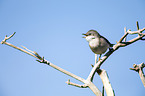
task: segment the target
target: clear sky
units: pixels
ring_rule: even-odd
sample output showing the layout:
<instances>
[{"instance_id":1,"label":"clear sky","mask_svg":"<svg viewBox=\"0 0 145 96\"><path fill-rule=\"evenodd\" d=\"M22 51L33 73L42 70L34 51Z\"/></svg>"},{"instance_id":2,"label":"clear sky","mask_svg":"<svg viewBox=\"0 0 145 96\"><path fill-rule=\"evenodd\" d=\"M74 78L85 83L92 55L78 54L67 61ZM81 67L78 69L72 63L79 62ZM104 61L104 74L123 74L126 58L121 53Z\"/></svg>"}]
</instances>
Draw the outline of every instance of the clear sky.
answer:
<instances>
[{"instance_id":1,"label":"clear sky","mask_svg":"<svg viewBox=\"0 0 145 96\"><path fill-rule=\"evenodd\" d=\"M0 42L4 39L5 35L10 35L14 32L16 32L15 36L7 41L20 47L22 45L28 48L37 52L46 59L62 68L63 68L81 77L86 79L88 75L91 70L91 64L94 64L94 53L90 49L86 40L82 38L82 33L86 33L88 30L93 29L97 30L100 34L107 38L111 43L115 43L121 38L124 33L124 27L127 27L127 29L136 30L136 21L139 21L140 29L145 27L145 0L77 0L0 0ZM94 94L89 88L83 89L67 85L65 82L69 79L75 83L82 84L82 83L54 69L49 66L36 62L36 59L30 56L10 47L5 45L0 45L0 96L94 96ZM108 73L110 81L115 91L116 96L145 96L145 89L137 73L128 69L134 64L139 64L145 61L145 41L139 41L124 48L121 48L112 54L104 63L101 67L101 69L105 69ZM102 83L98 75L96 73L94 80L94 82L99 89L102 90Z\"/></svg>"}]
</instances>

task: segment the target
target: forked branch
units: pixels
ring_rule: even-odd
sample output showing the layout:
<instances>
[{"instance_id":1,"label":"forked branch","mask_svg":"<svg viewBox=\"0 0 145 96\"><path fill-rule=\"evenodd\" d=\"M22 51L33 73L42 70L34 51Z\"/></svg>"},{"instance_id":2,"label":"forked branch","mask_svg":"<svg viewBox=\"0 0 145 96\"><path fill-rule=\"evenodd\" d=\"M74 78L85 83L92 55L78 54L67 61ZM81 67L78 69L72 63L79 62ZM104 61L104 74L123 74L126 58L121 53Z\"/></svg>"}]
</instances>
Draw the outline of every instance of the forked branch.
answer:
<instances>
[{"instance_id":1,"label":"forked branch","mask_svg":"<svg viewBox=\"0 0 145 96\"><path fill-rule=\"evenodd\" d=\"M145 66L145 64L143 63L139 64L140 65L134 64L133 67L135 68L130 68L130 69L135 71L139 73L140 78L145 88L145 76L143 70L143 69Z\"/></svg>"},{"instance_id":2,"label":"forked branch","mask_svg":"<svg viewBox=\"0 0 145 96\"><path fill-rule=\"evenodd\" d=\"M115 96L115 94L110 82L109 79L107 72L103 69L98 72L100 73L98 73L103 83L104 87L106 91L107 96Z\"/></svg>"},{"instance_id":3,"label":"forked branch","mask_svg":"<svg viewBox=\"0 0 145 96\"><path fill-rule=\"evenodd\" d=\"M70 80L67 81L67 84L70 85L75 86L81 88L85 88L89 87L94 93L97 96L101 96L102 94L100 90L94 85L92 81L93 81L94 76L97 71L100 70L101 65L102 65L109 56L115 51L121 47L124 47L133 43L139 40L144 40L145 33L141 33L145 30L145 28L141 29L139 29L139 25L137 21L137 31L133 31L129 30L127 32L125 27L124 29L125 33L121 38L117 44L116 44L111 48L114 50L110 50L96 63L95 64L92 69L87 79L86 80L74 74L70 73L70 72L63 69L59 67L44 59L44 57L41 57L37 52L33 51L30 50L25 47L23 47L24 49L18 47L11 44L7 42L6 41L12 37L15 33L8 37L6 36L2 42L1 43L1 44L5 44L21 51L38 59L37 61L41 63L47 64L48 65L63 73L76 79L77 80L81 81L81 82L85 84L81 85L74 83L70 82ZM115 95L111 85L109 79L105 70L101 70L101 74L99 74L101 78L105 88L107 96L113 96ZM129 34L138 34L138 37L135 38L128 41L126 40L128 39L126 39ZM139 73L141 72L143 73L143 71L139 71ZM143 77L145 75L142 75L142 76Z\"/></svg>"},{"instance_id":4,"label":"forked branch","mask_svg":"<svg viewBox=\"0 0 145 96\"><path fill-rule=\"evenodd\" d=\"M75 86L81 88L87 88L88 86L84 84L82 85L70 82L70 78L66 83L69 85Z\"/></svg>"},{"instance_id":5,"label":"forked branch","mask_svg":"<svg viewBox=\"0 0 145 96\"><path fill-rule=\"evenodd\" d=\"M17 32L14 32L14 33L8 37L7 38L7 34L4 39L1 43L2 44L3 44L9 39L14 36L14 34Z\"/></svg>"},{"instance_id":6,"label":"forked branch","mask_svg":"<svg viewBox=\"0 0 145 96\"><path fill-rule=\"evenodd\" d=\"M70 72L63 69L59 67L44 59L45 58L40 56L40 54L39 56L37 52L33 51L30 50L25 47L23 47L24 49L18 47L11 44L5 41L11 38L15 33L13 34L12 35L8 37L6 35L5 39L1 42L1 44L5 44L9 46L19 50L25 53L34 57L38 59L37 61L41 63L47 64L48 65L65 74L72 77L72 78L76 78L75 79L80 81L85 84L83 85L81 85L70 82L66 82L70 85L71 85L82 88L87 88L88 87L93 91L96 96L101 96L102 93L101 92L93 83L82 78L72 73L70 73Z\"/></svg>"}]
</instances>

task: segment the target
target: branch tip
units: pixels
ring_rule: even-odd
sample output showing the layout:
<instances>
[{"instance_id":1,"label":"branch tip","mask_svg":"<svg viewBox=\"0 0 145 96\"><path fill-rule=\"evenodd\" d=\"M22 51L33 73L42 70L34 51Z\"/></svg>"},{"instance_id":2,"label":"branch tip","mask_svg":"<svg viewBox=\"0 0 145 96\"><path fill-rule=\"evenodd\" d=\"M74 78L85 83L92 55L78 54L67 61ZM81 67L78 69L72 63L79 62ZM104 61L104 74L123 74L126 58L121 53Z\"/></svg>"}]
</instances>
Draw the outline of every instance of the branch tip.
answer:
<instances>
[{"instance_id":1,"label":"branch tip","mask_svg":"<svg viewBox=\"0 0 145 96\"><path fill-rule=\"evenodd\" d=\"M29 50L29 49L21 45L25 50L34 55L38 58L36 59L42 60L42 58L37 52Z\"/></svg>"},{"instance_id":2,"label":"branch tip","mask_svg":"<svg viewBox=\"0 0 145 96\"><path fill-rule=\"evenodd\" d=\"M70 82L70 79L67 79L69 80L65 82L69 85L70 85L81 88L86 88L89 87L85 84L81 85L74 83Z\"/></svg>"},{"instance_id":3,"label":"branch tip","mask_svg":"<svg viewBox=\"0 0 145 96\"><path fill-rule=\"evenodd\" d=\"M128 68L131 70L135 70L133 71L139 72L139 70L142 70L145 66L145 64L143 63L142 63L138 65L137 64L133 64L133 67L135 68Z\"/></svg>"},{"instance_id":4,"label":"branch tip","mask_svg":"<svg viewBox=\"0 0 145 96\"><path fill-rule=\"evenodd\" d=\"M137 26L137 30L139 30L139 24L137 20L136 24Z\"/></svg>"},{"instance_id":5,"label":"branch tip","mask_svg":"<svg viewBox=\"0 0 145 96\"><path fill-rule=\"evenodd\" d=\"M126 27L124 27L124 33L126 33Z\"/></svg>"},{"instance_id":6,"label":"branch tip","mask_svg":"<svg viewBox=\"0 0 145 96\"><path fill-rule=\"evenodd\" d=\"M142 63L138 65L137 64L133 64L133 67L135 68L130 68L130 69L135 71L139 73L140 78L145 88L145 76L143 70L143 69L145 66L145 64L143 63Z\"/></svg>"},{"instance_id":7,"label":"branch tip","mask_svg":"<svg viewBox=\"0 0 145 96\"><path fill-rule=\"evenodd\" d=\"M9 39L14 36L15 32L16 33L15 31L13 34L8 37L7 38L7 34L5 37L3 41L1 41L1 44L3 44Z\"/></svg>"},{"instance_id":8,"label":"branch tip","mask_svg":"<svg viewBox=\"0 0 145 96\"><path fill-rule=\"evenodd\" d=\"M128 35L126 31L127 31L125 26L124 28L124 33L127 34L124 38L124 42L126 42L127 36Z\"/></svg>"}]
</instances>

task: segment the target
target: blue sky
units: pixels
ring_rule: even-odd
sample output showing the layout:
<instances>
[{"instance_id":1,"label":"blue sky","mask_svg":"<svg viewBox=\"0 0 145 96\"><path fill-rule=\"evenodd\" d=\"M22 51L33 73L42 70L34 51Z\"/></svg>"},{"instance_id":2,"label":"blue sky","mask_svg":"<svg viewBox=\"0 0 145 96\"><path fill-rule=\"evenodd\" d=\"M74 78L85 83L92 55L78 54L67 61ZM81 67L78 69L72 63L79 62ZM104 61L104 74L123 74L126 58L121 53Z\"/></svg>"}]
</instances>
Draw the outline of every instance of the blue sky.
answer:
<instances>
[{"instance_id":1,"label":"blue sky","mask_svg":"<svg viewBox=\"0 0 145 96\"><path fill-rule=\"evenodd\" d=\"M86 40L82 38L82 33L86 33L88 30L93 29L97 30L100 34L107 38L111 43L115 43L121 38L124 33L124 27L127 27L127 29L136 30L136 21L139 21L140 28L145 28L145 5L144 7L145 1L143 0L119 0L121 1L113 0L46 0L0 0L0 42L4 39L5 35L10 35L14 32L16 32L15 36L7 41L13 44L20 47L22 45L28 48L37 52L51 62L83 78L87 78L88 75L91 70L91 64L94 64L94 54L89 48L88 44ZM0 96L94 96L94 93L88 88L82 89L67 85L65 82L69 79L73 82L77 83L82 84L74 79L46 65L36 62L36 59L30 56L10 47L5 45L0 45L0 56L1 60L0 67ZM139 64L145 61L145 41L140 41L123 48L121 48L112 54L104 64L100 67L108 72L109 78L115 92L116 96L141 96L145 95L144 88L140 79L137 73L129 70L134 63ZM96 73L94 80L94 82L99 89L102 90L102 83L98 75Z\"/></svg>"}]
</instances>

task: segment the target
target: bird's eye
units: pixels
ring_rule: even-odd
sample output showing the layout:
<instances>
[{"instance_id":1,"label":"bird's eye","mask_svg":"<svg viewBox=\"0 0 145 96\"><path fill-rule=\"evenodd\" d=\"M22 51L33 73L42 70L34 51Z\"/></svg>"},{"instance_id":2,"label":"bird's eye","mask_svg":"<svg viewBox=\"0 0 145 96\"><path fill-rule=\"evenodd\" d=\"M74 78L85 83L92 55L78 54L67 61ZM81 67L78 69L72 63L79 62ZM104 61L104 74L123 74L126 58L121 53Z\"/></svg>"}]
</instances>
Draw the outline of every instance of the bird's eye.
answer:
<instances>
[{"instance_id":1,"label":"bird's eye","mask_svg":"<svg viewBox=\"0 0 145 96\"><path fill-rule=\"evenodd\" d=\"M87 34L90 35L91 35L91 33Z\"/></svg>"}]
</instances>

